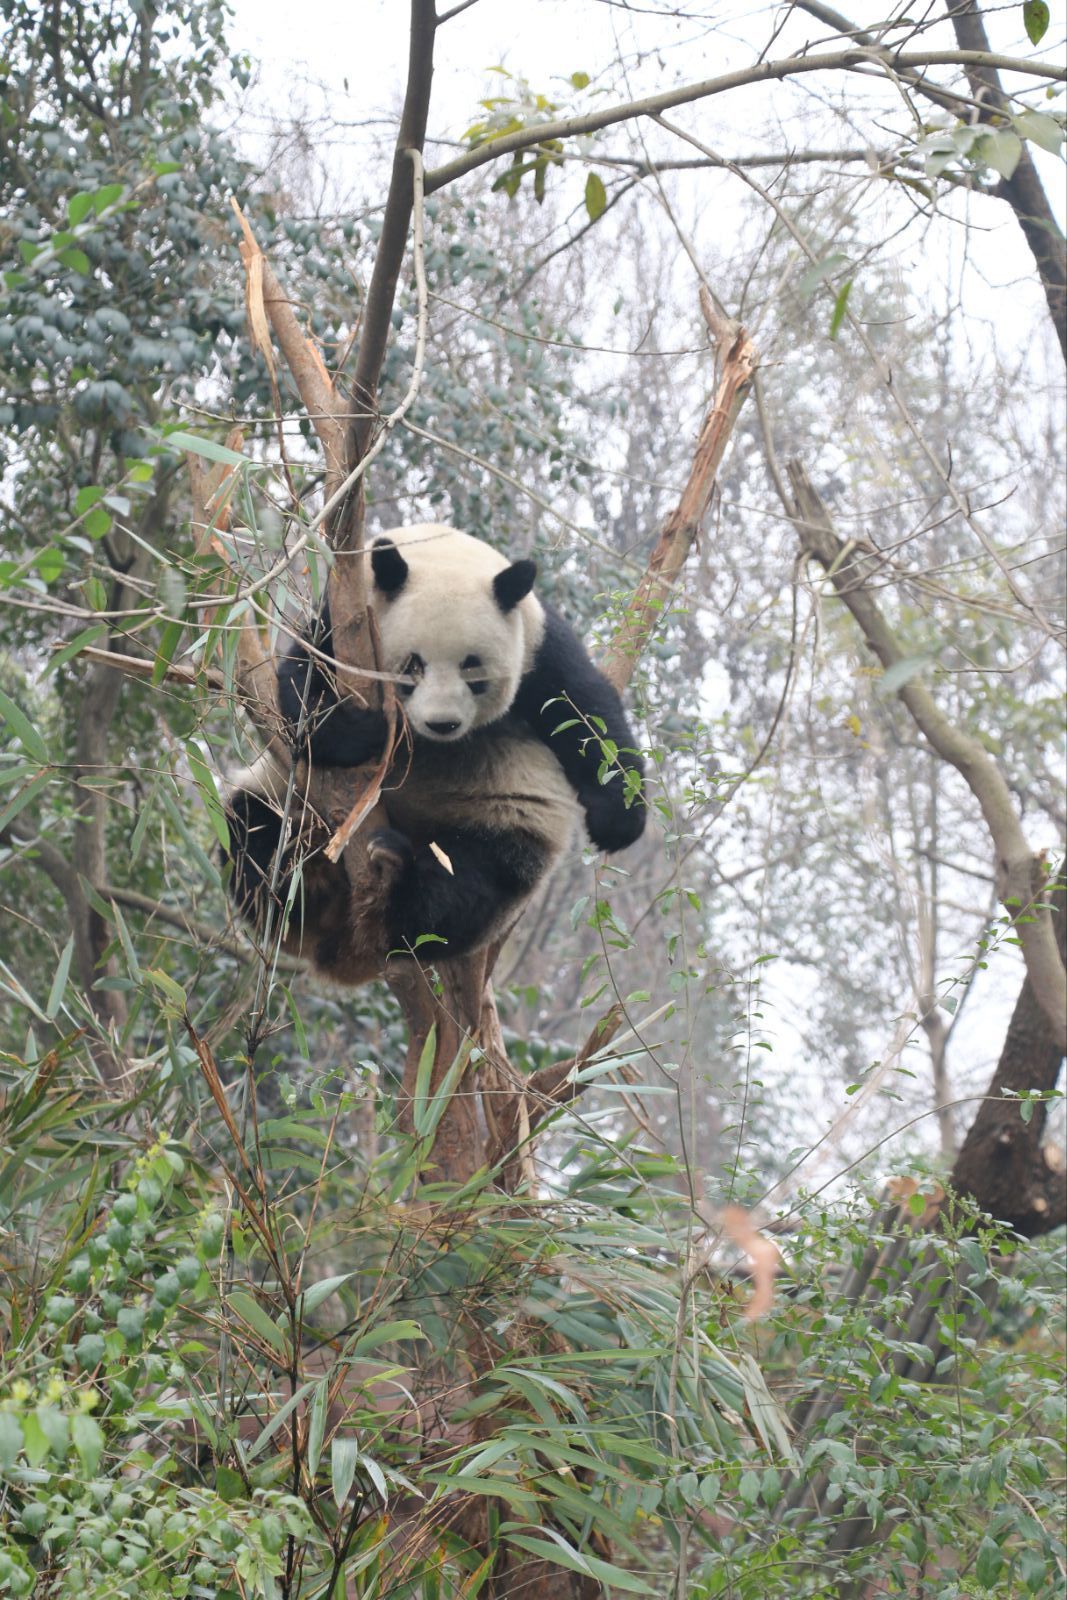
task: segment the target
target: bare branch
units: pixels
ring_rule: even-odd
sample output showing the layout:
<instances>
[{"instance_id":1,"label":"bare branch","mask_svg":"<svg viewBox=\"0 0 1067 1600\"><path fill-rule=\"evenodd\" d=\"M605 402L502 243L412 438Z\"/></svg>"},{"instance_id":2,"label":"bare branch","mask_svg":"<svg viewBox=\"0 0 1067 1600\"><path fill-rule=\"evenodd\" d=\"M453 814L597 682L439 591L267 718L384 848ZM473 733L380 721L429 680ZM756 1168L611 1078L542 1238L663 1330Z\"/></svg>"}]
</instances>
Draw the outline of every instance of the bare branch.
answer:
<instances>
[{"instance_id":1,"label":"bare branch","mask_svg":"<svg viewBox=\"0 0 1067 1600\"><path fill-rule=\"evenodd\" d=\"M230 200L243 232L240 251L246 270L246 298L254 344L262 350L273 372L273 361L269 341L260 323L265 311L307 413L321 442L326 462L328 491L343 475L344 441L338 398L318 350L299 325L291 304L235 199Z\"/></svg>"},{"instance_id":2,"label":"bare branch","mask_svg":"<svg viewBox=\"0 0 1067 1600\"><path fill-rule=\"evenodd\" d=\"M348 432L346 459L351 468L367 450L377 409L378 384L387 346L398 279L406 250L414 196L413 165L408 151L424 149L432 75L436 19L433 0L411 0L408 72L405 99L398 132L389 191L364 312L354 382L355 413ZM362 524L362 494L342 510L333 536L336 549L357 548Z\"/></svg>"},{"instance_id":3,"label":"bare branch","mask_svg":"<svg viewBox=\"0 0 1067 1600\"><path fill-rule=\"evenodd\" d=\"M535 124L487 142L426 174L426 193L431 194L480 167L512 153L546 142L569 139L643 116L650 116L753 84L781 80L813 72L881 69L890 76L903 76L933 66L980 67L1016 72L1057 82L1067 81L1067 69L985 51L942 51L897 53L880 47L863 47L765 62L719 77L581 115Z\"/></svg>"}]
</instances>

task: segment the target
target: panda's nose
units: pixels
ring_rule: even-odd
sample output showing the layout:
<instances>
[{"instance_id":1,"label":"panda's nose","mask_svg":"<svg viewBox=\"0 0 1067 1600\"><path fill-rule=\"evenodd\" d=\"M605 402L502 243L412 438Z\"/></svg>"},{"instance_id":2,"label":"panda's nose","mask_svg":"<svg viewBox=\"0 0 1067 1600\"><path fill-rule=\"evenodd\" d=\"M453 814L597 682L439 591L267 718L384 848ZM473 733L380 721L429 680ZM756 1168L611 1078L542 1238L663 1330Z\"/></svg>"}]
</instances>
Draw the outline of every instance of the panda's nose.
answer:
<instances>
[{"instance_id":1,"label":"panda's nose","mask_svg":"<svg viewBox=\"0 0 1067 1600\"><path fill-rule=\"evenodd\" d=\"M459 721L453 720L433 721L427 723L428 728L432 733L441 737L446 737L455 733L460 727Z\"/></svg>"}]
</instances>

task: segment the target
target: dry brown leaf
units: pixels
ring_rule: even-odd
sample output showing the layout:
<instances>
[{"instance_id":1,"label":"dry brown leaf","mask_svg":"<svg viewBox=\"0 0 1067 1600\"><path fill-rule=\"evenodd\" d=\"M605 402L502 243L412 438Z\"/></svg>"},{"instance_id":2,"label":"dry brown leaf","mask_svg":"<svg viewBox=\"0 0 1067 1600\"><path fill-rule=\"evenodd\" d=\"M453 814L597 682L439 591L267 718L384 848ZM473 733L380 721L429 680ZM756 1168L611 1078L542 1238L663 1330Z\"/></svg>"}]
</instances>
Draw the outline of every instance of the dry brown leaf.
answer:
<instances>
[{"instance_id":1,"label":"dry brown leaf","mask_svg":"<svg viewBox=\"0 0 1067 1600\"><path fill-rule=\"evenodd\" d=\"M732 1205L724 1209L721 1218L722 1227L728 1238L747 1254L752 1270L753 1292L743 1312L747 1320L754 1320L766 1314L772 1309L774 1298L773 1288L775 1277L781 1265L781 1253L776 1244L757 1229L753 1223L750 1213L740 1206Z\"/></svg>"}]
</instances>

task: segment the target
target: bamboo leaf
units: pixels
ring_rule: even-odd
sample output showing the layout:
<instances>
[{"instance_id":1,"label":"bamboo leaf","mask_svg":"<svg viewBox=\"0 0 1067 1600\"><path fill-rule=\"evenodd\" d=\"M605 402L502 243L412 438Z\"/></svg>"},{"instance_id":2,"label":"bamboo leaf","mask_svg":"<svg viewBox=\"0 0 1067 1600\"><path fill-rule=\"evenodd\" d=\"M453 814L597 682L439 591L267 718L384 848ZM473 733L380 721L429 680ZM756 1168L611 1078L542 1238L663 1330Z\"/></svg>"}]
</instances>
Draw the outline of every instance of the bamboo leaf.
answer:
<instances>
[{"instance_id":1,"label":"bamboo leaf","mask_svg":"<svg viewBox=\"0 0 1067 1600\"><path fill-rule=\"evenodd\" d=\"M269 1315L249 1293L235 1289L228 1297L228 1303L237 1316L259 1335L272 1348L284 1355L288 1348L288 1340Z\"/></svg>"},{"instance_id":2,"label":"bamboo leaf","mask_svg":"<svg viewBox=\"0 0 1067 1600\"><path fill-rule=\"evenodd\" d=\"M291 1397L281 1406L246 1452L247 1460L251 1461L265 1446L306 1396L316 1385L314 1381L308 1381L299 1387Z\"/></svg>"},{"instance_id":3,"label":"bamboo leaf","mask_svg":"<svg viewBox=\"0 0 1067 1600\"><path fill-rule=\"evenodd\" d=\"M0 690L0 717L10 728L15 737L31 758L40 766L47 766L49 761L48 749L40 733L28 716L17 703Z\"/></svg>"},{"instance_id":4,"label":"bamboo leaf","mask_svg":"<svg viewBox=\"0 0 1067 1600\"><path fill-rule=\"evenodd\" d=\"M358 1455L357 1441L351 1437L335 1436L331 1444L331 1487L335 1502L339 1510L343 1509L348 1499L354 1481Z\"/></svg>"},{"instance_id":5,"label":"bamboo leaf","mask_svg":"<svg viewBox=\"0 0 1067 1600\"><path fill-rule=\"evenodd\" d=\"M251 464L246 457L210 439L199 437L179 430L166 434L165 441L167 445L222 464L243 467Z\"/></svg>"},{"instance_id":6,"label":"bamboo leaf","mask_svg":"<svg viewBox=\"0 0 1067 1600\"><path fill-rule=\"evenodd\" d=\"M325 1431L329 1392L329 1380L324 1378L317 1384L314 1398L310 1408L306 1456L307 1468L309 1476L313 1481L319 1463Z\"/></svg>"},{"instance_id":7,"label":"bamboo leaf","mask_svg":"<svg viewBox=\"0 0 1067 1600\"><path fill-rule=\"evenodd\" d=\"M74 937L72 933L61 954L45 1008L45 1015L50 1020L54 1019L58 1011L66 989L74 946Z\"/></svg>"}]
</instances>

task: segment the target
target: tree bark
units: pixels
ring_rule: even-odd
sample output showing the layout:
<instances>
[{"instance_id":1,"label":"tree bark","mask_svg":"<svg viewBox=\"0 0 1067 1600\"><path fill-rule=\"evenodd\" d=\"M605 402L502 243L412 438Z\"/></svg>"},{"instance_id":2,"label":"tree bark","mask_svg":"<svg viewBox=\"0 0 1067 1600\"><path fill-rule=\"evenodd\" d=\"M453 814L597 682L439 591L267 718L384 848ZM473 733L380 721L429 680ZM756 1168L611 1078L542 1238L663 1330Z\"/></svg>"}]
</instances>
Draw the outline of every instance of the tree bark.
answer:
<instances>
[{"instance_id":1,"label":"tree bark","mask_svg":"<svg viewBox=\"0 0 1067 1600\"><path fill-rule=\"evenodd\" d=\"M1019 1104L1003 1096L1055 1090L1064 1057L1063 1047L1027 975L1017 999L994 1076L955 1163L950 1180L952 1188L971 1197L983 1209L1024 1237L1037 1237L1067 1222L1067 1186L1063 1154L1043 1142L1048 1107L1043 1101L1032 1105L1030 1121L1024 1121ZM1050 897L1061 958L1067 963L1067 893L1062 879Z\"/></svg>"}]
</instances>

